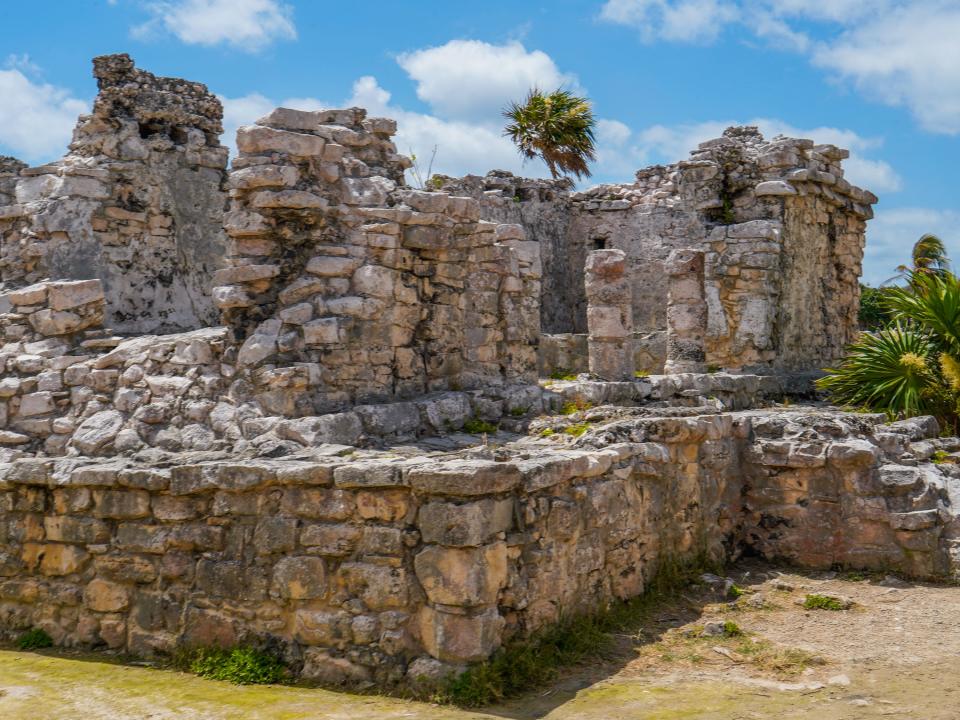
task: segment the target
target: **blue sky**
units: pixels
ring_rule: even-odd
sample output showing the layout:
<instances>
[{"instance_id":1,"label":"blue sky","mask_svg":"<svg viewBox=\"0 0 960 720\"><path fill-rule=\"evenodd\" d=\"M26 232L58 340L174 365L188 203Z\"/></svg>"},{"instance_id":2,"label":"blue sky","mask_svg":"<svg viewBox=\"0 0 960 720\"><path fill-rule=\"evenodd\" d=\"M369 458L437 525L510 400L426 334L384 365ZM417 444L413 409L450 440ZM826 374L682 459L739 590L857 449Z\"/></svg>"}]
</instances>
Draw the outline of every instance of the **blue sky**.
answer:
<instances>
[{"instance_id":1,"label":"blue sky","mask_svg":"<svg viewBox=\"0 0 960 720\"><path fill-rule=\"evenodd\" d=\"M307 108L358 105L399 120L398 150L427 158L438 145L434 170L456 175L502 168L529 175L546 174L539 163L522 163L501 133L500 108L532 85L572 87L589 95L599 118L600 159L593 171L595 182L624 182L642 165L677 160L731 123L758 122L766 134L797 134L850 148L846 177L882 198L869 227L865 279L875 283L888 278L922 232L938 232L960 263L960 188L953 174L960 161L960 0L552 0L545 2L486 0L482 3L367 0L363 3L281 0L47 0L39 4L4 2L0 12L4 30L0 56L0 150L36 164L62 156L77 115L88 107L97 90L89 70L91 56L127 51L144 70L204 82L224 101L228 146L238 125L249 123L279 104Z\"/></svg>"}]
</instances>

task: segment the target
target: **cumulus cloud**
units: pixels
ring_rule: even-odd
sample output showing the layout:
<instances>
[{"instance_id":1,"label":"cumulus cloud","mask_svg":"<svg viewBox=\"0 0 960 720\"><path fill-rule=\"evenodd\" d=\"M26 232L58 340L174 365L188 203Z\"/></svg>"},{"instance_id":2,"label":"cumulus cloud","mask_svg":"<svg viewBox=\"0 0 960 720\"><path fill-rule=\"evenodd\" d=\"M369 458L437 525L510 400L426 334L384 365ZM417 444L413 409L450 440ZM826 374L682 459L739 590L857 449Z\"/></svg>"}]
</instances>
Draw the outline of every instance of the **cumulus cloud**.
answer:
<instances>
[{"instance_id":1,"label":"cumulus cloud","mask_svg":"<svg viewBox=\"0 0 960 720\"><path fill-rule=\"evenodd\" d=\"M37 69L26 56L10 57L4 69L0 69L0 96L5 100L0 105L0 145L5 151L31 163L48 161L64 154L71 137L78 115L88 112L90 107L87 101L74 97L70 91L32 78Z\"/></svg>"},{"instance_id":2,"label":"cumulus cloud","mask_svg":"<svg viewBox=\"0 0 960 720\"><path fill-rule=\"evenodd\" d=\"M292 6L277 0L177 0L152 2L145 4L152 17L149 21L132 29L133 34L138 37L147 37L166 32L173 35L184 43L211 46L221 44L227 44L245 51L257 51L277 40L297 38L296 29L292 19Z\"/></svg>"},{"instance_id":3,"label":"cumulus cloud","mask_svg":"<svg viewBox=\"0 0 960 720\"><path fill-rule=\"evenodd\" d=\"M637 28L645 41L652 41L657 38L685 42L708 42L714 40L726 25L739 18L739 9L735 4L721 0L608 0L601 9L600 17L604 20Z\"/></svg>"},{"instance_id":4,"label":"cumulus cloud","mask_svg":"<svg viewBox=\"0 0 960 720\"><path fill-rule=\"evenodd\" d=\"M817 48L813 56L814 63L849 81L868 96L890 105L902 105L908 107L923 127L929 131L953 134L960 133L960 8L956 2L932 2L913 4L893 10L847 32L836 41Z\"/></svg>"},{"instance_id":5,"label":"cumulus cloud","mask_svg":"<svg viewBox=\"0 0 960 720\"><path fill-rule=\"evenodd\" d=\"M488 120L493 108L496 113L511 101L520 100L535 86L548 91L561 86L575 87L576 77L560 71L550 56L539 50L528 51L519 41L499 45L473 40L453 40L442 45L402 54L396 60L415 83L417 96L429 105L434 113L443 117L461 120Z\"/></svg>"},{"instance_id":6,"label":"cumulus cloud","mask_svg":"<svg viewBox=\"0 0 960 720\"><path fill-rule=\"evenodd\" d=\"M744 0L607 0L598 15L602 20L635 28L646 43L656 40L703 43L713 41L725 29L733 25L742 27L777 48L805 53L813 64L856 88L867 97L885 104L907 107L925 130L950 134L960 134L960 42L960 5L953 0ZM819 25L821 40L814 41L802 28L812 23Z\"/></svg>"},{"instance_id":7,"label":"cumulus cloud","mask_svg":"<svg viewBox=\"0 0 960 720\"><path fill-rule=\"evenodd\" d=\"M932 233L944 240L948 253L955 263L960 263L960 211L914 207L878 209L875 218L868 222L863 281L873 285L879 285L894 275L897 266L908 262L913 244L925 233Z\"/></svg>"}]
</instances>

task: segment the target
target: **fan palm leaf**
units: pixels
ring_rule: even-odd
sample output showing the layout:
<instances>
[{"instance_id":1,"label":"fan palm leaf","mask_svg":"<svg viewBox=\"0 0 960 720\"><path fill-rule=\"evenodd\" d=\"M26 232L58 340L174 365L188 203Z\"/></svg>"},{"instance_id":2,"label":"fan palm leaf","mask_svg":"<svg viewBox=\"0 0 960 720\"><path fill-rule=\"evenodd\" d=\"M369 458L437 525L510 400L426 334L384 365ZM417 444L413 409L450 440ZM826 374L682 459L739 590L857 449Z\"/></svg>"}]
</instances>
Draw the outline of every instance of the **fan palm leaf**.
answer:
<instances>
[{"instance_id":1,"label":"fan palm leaf","mask_svg":"<svg viewBox=\"0 0 960 720\"><path fill-rule=\"evenodd\" d=\"M594 134L595 120L589 101L560 88L548 94L533 88L522 104L512 103L502 113L509 122L503 133L511 138L522 155L527 159L542 158L555 179L570 172L578 178L590 176L589 163L596 159L595 139Z\"/></svg>"}]
</instances>

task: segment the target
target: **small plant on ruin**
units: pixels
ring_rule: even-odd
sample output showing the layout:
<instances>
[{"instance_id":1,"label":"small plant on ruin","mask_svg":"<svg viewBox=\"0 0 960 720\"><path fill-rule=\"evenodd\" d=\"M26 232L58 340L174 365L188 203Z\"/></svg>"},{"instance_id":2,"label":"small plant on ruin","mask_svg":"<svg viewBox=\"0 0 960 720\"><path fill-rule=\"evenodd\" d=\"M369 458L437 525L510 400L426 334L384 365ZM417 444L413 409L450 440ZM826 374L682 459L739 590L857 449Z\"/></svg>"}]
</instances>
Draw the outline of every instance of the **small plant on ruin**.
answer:
<instances>
[{"instance_id":1,"label":"small plant on ruin","mask_svg":"<svg viewBox=\"0 0 960 720\"><path fill-rule=\"evenodd\" d=\"M33 628L18 637L16 643L17 648L22 651L26 651L51 647L53 646L53 641L50 635L42 629L38 628Z\"/></svg>"},{"instance_id":2,"label":"small plant on ruin","mask_svg":"<svg viewBox=\"0 0 960 720\"><path fill-rule=\"evenodd\" d=\"M641 379L650 377L650 372L646 370L636 370L634 373L634 378Z\"/></svg>"},{"instance_id":3,"label":"small plant on ruin","mask_svg":"<svg viewBox=\"0 0 960 720\"><path fill-rule=\"evenodd\" d=\"M564 403L560 410L560 414L565 416L572 415L578 412L588 409L592 407L590 403L578 398L578 399Z\"/></svg>"},{"instance_id":4,"label":"small plant on ruin","mask_svg":"<svg viewBox=\"0 0 960 720\"><path fill-rule=\"evenodd\" d=\"M439 148L437 144L433 148L426 170L422 171L417 156L411 149L410 154L411 166L410 171L417 189L423 190L440 189L433 184L435 179L432 175L432 168Z\"/></svg>"},{"instance_id":5,"label":"small plant on ruin","mask_svg":"<svg viewBox=\"0 0 960 720\"><path fill-rule=\"evenodd\" d=\"M558 368L550 373L549 377L551 380L574 381L577 379L577 374L565 368Z\"/></svg>"},{"instance_id":6,"label":"small plant on ruin","mask_svg":"<svg viewBox=\"0 0 960 720\"><path fill-rule=\"evenodd\" d=\"M498 429L497 425L485 421L479 418L475 417L467 420L463 425L463 431L470 434L491 434L496 433Z\"/></svg>"},{"instance_id":7,"label":"small plant on ruin","mask_svg":"<svg viewBox=\"0 0 960 720\"><path fill-rule=\"evenodd\" d=\"M725 621L723 624L723 633L725 637L738 637L744 635L743 631L734 621Z\"/></svg>"},{"instance_id":8,"label":"small plant on ruin","mask_svg":"<svg viewBox=\"0 0 960 720\"><path fill-rule=\"evenodd\" d=\"M564 430L565 433L574 437L579 437L584 434L590 429L590 422L583 422L568 426Z\"/></svg>"},{"instance_id":9,"label":"small plant on ruin","mask_svg":"<svg viewBox=\"0 0 960 720\"><path fill-rule=\"evenodd\" d=\"M244 685L251 684L274 684L282 681L286 675L286 669L283 663L272 654L249 647L236 647L228 650L217 648L206 648L195 650L180 662L192 672L202 677Z\"/></svg>"},{"instance_id":10,"label":"small plant on ruin","mask_svg":"<svg viewBox=\"0 0 960 720\"><path fill-rule=\"evenodd\" d=\"M540 437L545 438L555 435L555 431L553 429L547 428L538 433Z\"/></svg>"},{"instance_id":11,"label":"small plant on ruin","mask_svg":"<svg viewBox=\"0 0 960 720\"><path fill-rule=\"evenodd\" d=\"M523 417L529 412L529 408L519 407L514 407L509 410L509 414L513 417Z\"/></svg>"},{"instance_id":12,"label":"small plant on ruin","mask_svg":"<svg viewBox=\"0 0 960 720\"><path fill-rule=\"evenodd\" d=\"M932 461L936 464L954 464L957 462L957 458L953 456L949 453L943 450L936 450L932 456Z\"/></svg>"},{"instance_id":13,"label":"small plant on ruin","mask_svg":"<svg viewBox=\"0 0 960 720\"><path fill-rule=\"evenodd\" d=\"M542 158L554 178L573 173L578 179L592 175L587 164L596 160L594 129L596 124L590 101L563 89L558 89L548 94L534 87L523 103L511 103L502 113L509 122L503 133L511 138L525 159Z\"/></svg>"},{"instance_id":14,"label":"small plant on ruin","mask_svg":"<svg viewBox=\"0 0 960 720\"><path fill-rule=\"evenodd\" d=\"M820 594L807 594L803 602L803 608L809 610L820 610L839 611L848 609L849 604L838 598L833 596Z\"/></svg>"}]
</instances>

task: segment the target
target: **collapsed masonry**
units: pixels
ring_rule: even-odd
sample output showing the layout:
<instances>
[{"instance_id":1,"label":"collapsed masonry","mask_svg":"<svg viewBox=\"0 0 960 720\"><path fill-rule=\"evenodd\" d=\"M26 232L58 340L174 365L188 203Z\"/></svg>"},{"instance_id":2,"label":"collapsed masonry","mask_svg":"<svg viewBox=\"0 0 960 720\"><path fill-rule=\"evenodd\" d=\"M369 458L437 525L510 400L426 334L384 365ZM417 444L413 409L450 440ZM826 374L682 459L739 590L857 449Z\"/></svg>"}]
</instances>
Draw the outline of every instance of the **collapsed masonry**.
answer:
<instances>
[{"instance_id":1,"label":"collapsed masonry","mask_svg":"<svg viewBox=\"0 0 960 720\"><path fill-rule=\"evenodd\" d=\"M848 151L795 138L764 139L755 128L731 128L720 138L703 143L686 161L639 170L634 183L602 186L573 193L567 181L526 180L498 170L484 177L436 178L440 189L478 198L483 218L520 224L540 249L543 271L541 370L587 371L588 296L583 275L590 251L615 248L625 253L629 269L636 370L661 373L669 360L735 371L801 370L823 367L838 359L856 332L865 226L877 197L846 182L841 165ZM702 253L702 278L696 277L704 309L693 314L666 301L672 273L667 260L678 249ZM674 328L699 342L699 349L668 342Z\"/></svg>"},{"instance_id":2,"label":"collapsed masonry","mask_svg":"<svg viewBox=\"0 0 960 720\"><path fill-rule=\"evenodd\" d=\"M778 371L813 368L836 356L853 331L863 229L872 197L843 182L838 149L739 130L702 147L689 162L641 172L636 183L574 194L562 184L495 175L458 181L456 193L406 188L391 120L367 118L363 110L275 111L238 134L239 155L226 174L219 105L203 86L138 71L126 55L94 60L101 92L63 161L34 169L0 159L0 634L41 626L61 645L104 647L146 656L186 645L269 644L304 678L390 687L450 673L561 617L641 593L664 560L707 555L727 560L747 550L813 567L880 567L923 576L960 574L959 473L930 459L960 450L960 439L940 437L932 418L899 423L823 408L769 409L770 400L808 392L802 377ZM563 350L594 378L540 384L536 366ZM708 365L763 373L703 373ZM646 366L669 374L634 378Z\"/></svg>"}]
</instances>

